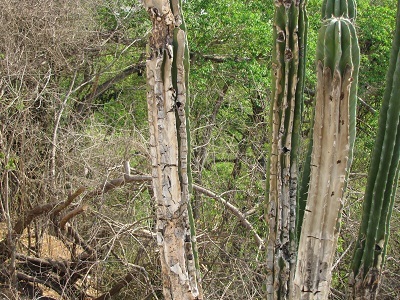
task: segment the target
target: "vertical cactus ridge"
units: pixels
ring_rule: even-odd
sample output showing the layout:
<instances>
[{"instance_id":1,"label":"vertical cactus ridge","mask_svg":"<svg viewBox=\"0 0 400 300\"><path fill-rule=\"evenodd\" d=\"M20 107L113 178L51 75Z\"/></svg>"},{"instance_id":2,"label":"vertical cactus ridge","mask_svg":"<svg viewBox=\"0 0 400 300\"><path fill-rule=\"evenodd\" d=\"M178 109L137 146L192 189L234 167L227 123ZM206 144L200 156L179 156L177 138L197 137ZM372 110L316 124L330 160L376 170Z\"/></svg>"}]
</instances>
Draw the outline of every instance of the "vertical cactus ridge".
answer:
<instances>
[{"instance_id":1,"label":"vertical cactus ridge","mask_svg":"<svg viewBox=\"0 0 400 300\"><path fill-rule=\"evenodd\" d=\"M299 47L300 51L299 60L299 78L296 91L296 98L301 99L304 94L305 70L305 61L307 53L307 46L308 18L306 10L307 1L300 2L299 23ZM295 192L297 200L296 209L296 225L295 223L296 231L295 233L296 237L296 243L298 242L298 238L300 233L299 229L303 217L307 194L309 178L303 178L303 174L299 175L299 184ZM299 132L301 129L301 117L299 118L295 118L294 127L294 132ZM303 111L303 101L298 101L295 111L296 115L298 111L301 115ZM297 152L300 136L299 134L298 140L294 139L292 148L294 152ZM292 168L298 168L296 159L292 159L291 164ZM311 154L306 156L306 162L303 164L304 168L309 168L309 160L307 164L307 161Z\"/></svg>"},{"instance_id":2,"label":"vertical cactus ridge","mask_svg":"<svg viewBox=\"0 0 400 300\"><path fill-rule=\"evenodd\" d=\"M387 246L389 238L390 228L390 222L392 214L395 201L397 182L398 184L399 174L399 165L398 167L394 181L393 191L392 194L391 194L387 213L385 210L385 214L386 218L382 218L382 221L385 220L385 224L380 224L380 230L384 229L384 247L382 253L382 259L383 257L382 265L384 264L387 250ZM381 237L382 233L383 232L379 231L378 233ZM396 149L400 148L400 147L396 145ZM399 140L399 137L397 137L397 140Z\"/></svg>"},{"instance_id":3,"label":"vertical cactus ridge","mask_svg":"<svg viewBox=\"0 0 400 300\"><path fill-rule=\"evenodd\" d=\"M306 9L307 1L304 1L300 3L298 31L299 35L299 58L298 81L296 91L296 99L303 99L300 101L296 101L295 116L293 127L293 132L301 132L301 125L304 100L303 102L306 63L305 62L307 54L307 42L308 20ZM308 179L303 181L303 177L299 175L298 185L296 185L296 189L290 192L295 193L296 201L296 205L294 214L296 215L296 222L295 226L296 230L294 239L297 245L299 234L299 223L300 225L304 214L305 200L303 200L304 196L306 197L307 189L302 197L301 193L304 190L303 185L305 181L308 188ZM296 138L293 139L292 146L292 151L297 154L300 142L300 134L298 134ZM292 173L300 171L297 162L297 156L291 156L291 168L293 169ZM307 162L303 165L307 168Z\"/></svg>"},{"instance_id":4,"label":"vertical cactus ridge","mask_svg":"<svg viewBox=\"0 0 400 300\"><path fill-rule=\"evenodd\" d=\"M341 23L336 18L332 18L327 20L326 25L322 27L321 33L323 34L324 45L323 50L323 62L324 66L329 67L332 73L337 68L342 57L342 46L340 37L341 29ZM317 61L321 60L317 55Z\"/></svg>"},{"instance_id":5,"label":"vertical cactus ridge","mask_svg":"<svg viewBox=\"0 0 400 300\"><path fill-rule=\"evenodd\" d=\"M352 77L352 84L350 88L350 105L349 110L350 126L349 130L350 138L350 149L348 161L348 169L349 171L353 160L353 152L356 136L356 124L357 120L356 116L357 112L357 106L358 98L357 94L358 90L358 79L360 60L360 50L357 36L356 31L354 26L349 26L350 33L352 38L350 39L351 47L351 55L352 63L354 67ZM347 186L347 180L346 183Z\"/></svg>"},{"instance_id":6,"label":"vertical cactus ridge","mask_svg":"<svg viewBox=\"0 0 400 300\"><path fill-rule=\"evenodd\" d=\"M353 273L349 281L349 299L355 299L361 295L367 299L375 299L379 284L381 271L383 266L390 226L389 222L391 216L398 179L400 152L400 79L400 2L398 0L396 29L392 45L392 50L386 80L386 87L380 111L377 136L373 150L364 198L362 219L356 248L353 256L352 269Z\"/></svg>"},{"instance_id":7,"label":"vertical cactus ridge","mask_svg":"<svg viewBox=\"0 0 400 300\"><path fill-rule=\"evenodd\" d=\"M400 149L400 123L399 121L397 128L393 157L391 161L388 178L386 184L384 196L384 200L381 211L381 215L378 227L377 228L377 241L383 241L381 258L374 256L374 265L378 267L384 263L385 256L387 243L389 235L390 225L390 219L394 202L394 198L396 193L398 173L399 169Z\"/></svg>"},{"instance_id":8,"label":"vertical cactus ridge","mask_svg":"<svg viewBox=\"0 0 400 300\"><path fill-rule=\"evenodd\" d=\"M275 9L273 35L275 44L273 51L273 85L272 89L273 99L271 114L272 141L270 151L270 157L268 170L267 193L267 218L269 229L267 248L267 280L266 285L267 299L288 299L295 264L296 250L296 230L297 172L297 151L299 142L304 84L304 73L307 18L305 9L306 1L289 1L277 0L275 4Z\"/></svg>"},{"instance_id":9,"label":"vertical cactus ridge","mask_svg":"<svg viewBox=\"0 0 400 300\"><path fill-rule=\"evenodd\" d=\"M297 220L296 221L296 236L300 237L301 233L301 229L303 221L305 209L306 208L308 193L310 179L311 169L311 157L313 145L313 131L314 121L312 120L310 135L310 140L309 142L303 169L301 176L301 180L300 185L298 192ZM300 242L298 237L297 242Z\"/></svg>"},{"instance_id":10,"label":"vertical cactus ridge","mask_svg":"<svg viewBox=\"0 0 400 300\"><path fill-rule=\"evenodd\" d=\"M354 19L356 16L356 4L355 0L323 0L322 9L322 18L324 19L328 19L334 17L342 17L350 19Z\"/></svg>"}]
</instances>

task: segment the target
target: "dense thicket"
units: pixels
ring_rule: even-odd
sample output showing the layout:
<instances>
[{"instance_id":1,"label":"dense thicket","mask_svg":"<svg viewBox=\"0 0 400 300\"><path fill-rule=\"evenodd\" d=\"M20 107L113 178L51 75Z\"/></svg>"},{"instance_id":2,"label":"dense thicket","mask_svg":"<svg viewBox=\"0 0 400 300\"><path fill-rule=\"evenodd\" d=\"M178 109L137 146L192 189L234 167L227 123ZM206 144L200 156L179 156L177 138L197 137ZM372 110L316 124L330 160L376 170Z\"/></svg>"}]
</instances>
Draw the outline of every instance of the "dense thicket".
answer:
<instances>
[{"instance_id":1,"label":"dense thicket","mask_svg":"<svg viewBox=\"0 0 400 300\"><path fill-rule=\"evenodd\" d=\"M118 294L114 299L161 299L161 284L154 235L154 206L149 178L150 170L145 76L146 42L151 25L146 13L138 1L99 1L3 0L0 5L0 282L4 296L33 299L42 293L50 297L110 299L108 294ZM265 239L264 192L269 130L266 117L271 97L270 80L273 6L269 1L193 0L184 2L191 58L190 95L192 146L192 165L195 187L193 200L204 293L208 299L263 299L265 253L259 246L257 236ZM359 222L364 185L374 138L395 20L394 0L373 1L359 0L357 26L361 51L361 63L359 83L358 134L339 241L333 273L333 299L342 299ZM306 148L315 89L314 58L317 31L320 25L320 1L308 0L310 21L302 150ZM399 204L397 200L393 216L391 241L379 300L400 298L399 270ZM250 230L247 221L254 226Z\"/></svg>"}]
</instances>

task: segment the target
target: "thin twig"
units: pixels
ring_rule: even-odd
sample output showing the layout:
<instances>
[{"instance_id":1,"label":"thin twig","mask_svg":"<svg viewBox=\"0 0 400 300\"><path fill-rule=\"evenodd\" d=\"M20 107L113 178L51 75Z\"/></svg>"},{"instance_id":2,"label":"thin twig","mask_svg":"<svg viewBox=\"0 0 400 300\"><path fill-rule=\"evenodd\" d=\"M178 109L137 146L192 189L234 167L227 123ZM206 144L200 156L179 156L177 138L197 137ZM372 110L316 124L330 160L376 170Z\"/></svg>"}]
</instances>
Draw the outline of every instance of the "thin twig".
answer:
<instances>
[{"instance_id":1,"label":"thin twig","mask_svg":"<svg viewBox=\"0 0 400 300\"><path fill-rule=\"evenodd\" d=\"M57 138L58 140L58 130L61 118L67 102L72 92L75 81L77 75L77 71L75 71L69 90L65 96L64 100L56 117L53 134L52 144L51 159L51 183L53 187L53 189L55 188L56 162Z\"/></svg>"},{"instance_id":2,"label":"thin twig","mask_svg":"<svg viewBox=\"0 0 400 300\"><path fill-rule=\"evenodd\" d=\"M355 240L351 240L350 244L349 245L339 258L332 267L331 270L332 271L334 270L342 259L350 249L354 241Z\"/></svg>"}]
</instances>

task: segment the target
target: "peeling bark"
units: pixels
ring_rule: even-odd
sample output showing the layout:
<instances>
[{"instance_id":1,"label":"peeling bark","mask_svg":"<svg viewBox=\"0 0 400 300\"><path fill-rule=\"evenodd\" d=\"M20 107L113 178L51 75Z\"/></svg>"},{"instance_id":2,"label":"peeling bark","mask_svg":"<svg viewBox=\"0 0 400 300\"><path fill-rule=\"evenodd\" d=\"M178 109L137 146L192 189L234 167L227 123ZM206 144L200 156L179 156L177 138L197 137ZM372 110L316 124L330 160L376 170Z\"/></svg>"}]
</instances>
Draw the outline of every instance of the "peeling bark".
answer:
<instances>
[{"instance_id":1,"label":"peeling bark","mask_svg":"<svg viewBox=\"0 0 400 300\"><path fill-rule=\"evenodd\" d=\"M192 241L195 237L191 235L189 220L189 200L188 163L187 159L188 149L185 106L186 102L186 72L184 62L186 34L180 27L182 23L178 0L167 1L143 1L153 23L153 30L150 39L150 55L147 61L147 81L149 86L147 96L150 133L150 150L152 166L152 180L157 208L157 240L160 251L163 287L163 293L166 300L202 299L193 253Z\"/></svg>"}]
</instances>

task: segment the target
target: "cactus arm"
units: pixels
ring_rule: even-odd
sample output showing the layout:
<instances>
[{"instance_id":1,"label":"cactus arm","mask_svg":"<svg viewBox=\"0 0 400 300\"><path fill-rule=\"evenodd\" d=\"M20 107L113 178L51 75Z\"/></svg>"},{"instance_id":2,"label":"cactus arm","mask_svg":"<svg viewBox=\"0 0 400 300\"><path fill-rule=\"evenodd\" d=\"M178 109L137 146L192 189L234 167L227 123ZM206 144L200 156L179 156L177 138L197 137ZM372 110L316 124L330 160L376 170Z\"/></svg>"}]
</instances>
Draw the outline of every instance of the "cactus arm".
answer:
<instances>
[{"instance_id":1,"label":"cactus arm","mask_svg":"<svg viewBox=\"0 0 400 300\"><path fill-rule=\"evenodd\" d=\"M289 90L288 84L289 60L285 60L285 49L289 49L288 39L292 37L288 31L288 15L289 11L281 1L275 9L274 39L275 43L273 50L273 62L274 66L273 75L273 101L271 113L272 142L271 145L269 165L269 180L267 190L267 199L268 207L267 211L269 230L267 249L267 280L266 284L267 299L277 299L278 294L285 294L287 287L280 282L280 274L288 272L287 262L282 263L281 250L276 245L281 244L282 232L289 229L287 224L282 224L282 214L286 217L288 212L282 210L282 207L290 207L287 193L283 190L287 190L287 182L283 185L282 178L282 171L288 172L287 168L290 167L287 163L288 153L282 154L283 147L290 149L290 142L287 138L290 134L285 126L288 122L287 108L291 103L288 97ZM286 205L282 205L284 201Z\"/></svg>"},{"instance_id":2,"label":"cactus arm","mask_svg":"<svg viewBox=\"0 0 400 300\"><path fill-rule=\"evenodd\" d=\"M180 59L175 60L172 71L174 76L176 76L175 84L174 88L179 98L179 88L178 84L181 80L185 85L185 92L184 103L178 100L176 106L183 105L184 109L184 113L182 113L178 106L175 112L178 121L177 124L177 129L182 126L180 131L185 138L179 141L181 152L179 161L186 161L186 170L188 185L188 218L189 222L194 266L189 266L190 271L196 273L192 278L200 280L200 269L198 251L196 237L196 230L191 201L191 196L193 193L193 179L191 169L191 153L190 124L189 117L190 113L189 90L189 77L190 63L189 50L186 31L186 25L182 10L182 0L171 0L171 9L177 21L178 19L178 25L174 30L174 37L173 41L176 57L180 57ZM202 293L201 285L198 285L199 298L203 298ZM178 78L180 69L185 72L183 78Z\"/></svg>"},{"instance_id":3,"label":"cactus arm","mask_svg":"<svg viewBox=\"0 0 400 300\"><path fill-rule=\"evenodd\" d=\"M386 113L388 109L391 89L386 87L384 94L383 100L380 111L381 111L379 119L377 137L375 143L373 152L378 153L382 147L386 123ZM399 9L398 7L397 19L396 32L395 32L391 55L389 63L389 67L386 79L386 83L388 87L391 87L393 84L393 75L395 70L397 58L397 54L400 48L400 16ZM365 194L371 195L373 191L373 187L372 182L375 182L378 171L380 157L373 154L371 161L370 169L367 186ZM370 207L370 203L364 202L364 213L371 210ZM367 228L368 218L363 219L360 228Z\"/></svg>"},{"instance_id":4,"label":"cactus arm","mask_svg":"<svg viewBox=\"0 0 400 300\"><path fill-rule=\"evenodd\" d=\"M384 140L380 158L380 167L379 167L372 195L370 195L363 201L372 201L372 206L369 215L368 229L366 235L365 247L368 249L372 249L376 242L375 238L378 230L379 218L376 217L377 212L381 212L385 197L387 184L391 186L388 170L393 172L393 169L397 169L397 166L393 166L392 160L395 143L392 142L396 140L400 109L400 101L394 101L389 104L387 122ZM363 261L366 268L371 268L373 261L373 251L365 251L363 255ZM393 96L400 96L398 92L396 94L396 88ZM396 71L395 75L400 71L400 67Z\"/></svg>"},{"instance_id":5,"label":"cactus arm","mask_svg":"<svg viewBox=\"0 0 400 300\"><path fill-rule=\"evenodd\" d=\"M391 91L392 90L386 87L381 107L378 125L378 131L374 147L373 153L380 153L383 143L384 135L386 127L387 115ZM392 46L392 49L386 81L387 87L393 86L393 76L396 66L398 52L400 48L400 16L399 9L398 7L396 30ZM374 186L372 183L376 181L379 167L380 156L373 154L371 160L370 169L365 194L368 195L372 195ZM362 247L355 251L355 256L353 262L353 271L357 271L361 260ZM363 211L363 216L370 213L372 203L364 200ZM365 230L368 225L369 217L363 218L360 226L360 230Z\"/></svg>"},{"instance_id":6,"label":"cactus arm","mask_svg":"<svg viewBox=\"0 0 400 300\"><path fill-rule=\"evenodd\" d=\"M365 293L372 297L366 299L374 299L377 292L384 260L389 232L389 223L397 185L396 178L398 178L398 167L400 155L400 130L399 120L400 110L400 101L398 101L400 94L398 87L400 83L400 51L398 55L397 67L394 73L391 99L386 112L387 116L382 116L386 121L385 128L386 128L381 151L374 152L373 155L381 158L376 176L372 173L375 168L371 167L368 175L376 179L373 183L368 180L364 201L363 218L359 233L357 249L356 249L352 264L353 273L350 279L350 299L355 298L359 295ZM370 184L374 184L372 194L367 194ZM380 116L386 113L383 111Z\"/></svg>"}]
</instances>

